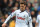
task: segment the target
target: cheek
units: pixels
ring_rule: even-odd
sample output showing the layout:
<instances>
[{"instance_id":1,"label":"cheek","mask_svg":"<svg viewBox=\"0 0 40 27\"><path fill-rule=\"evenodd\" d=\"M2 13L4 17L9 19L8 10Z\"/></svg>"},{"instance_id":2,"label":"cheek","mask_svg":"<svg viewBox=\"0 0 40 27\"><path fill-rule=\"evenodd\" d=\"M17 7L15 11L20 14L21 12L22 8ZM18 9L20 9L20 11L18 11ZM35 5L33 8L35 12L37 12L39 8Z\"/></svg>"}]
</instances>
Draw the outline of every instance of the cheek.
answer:
<instances>
[{"instance_id":1,"label":"cheek","mask_svg":"<svg viewBox=\"0 0 40 27\"><path fill-rule=\"evenodd\" d=\"M19 7L22 8L24 7Z\"/></svg>"},{"instance_id":2,"label":"cheek","mask_svg":"<svg viewBox=\"0 0 40 27\"><path fill-rule=\"evenodd\" d=\"M22 7L25 8L25 6Z\"/></svg>"}]
</instances>

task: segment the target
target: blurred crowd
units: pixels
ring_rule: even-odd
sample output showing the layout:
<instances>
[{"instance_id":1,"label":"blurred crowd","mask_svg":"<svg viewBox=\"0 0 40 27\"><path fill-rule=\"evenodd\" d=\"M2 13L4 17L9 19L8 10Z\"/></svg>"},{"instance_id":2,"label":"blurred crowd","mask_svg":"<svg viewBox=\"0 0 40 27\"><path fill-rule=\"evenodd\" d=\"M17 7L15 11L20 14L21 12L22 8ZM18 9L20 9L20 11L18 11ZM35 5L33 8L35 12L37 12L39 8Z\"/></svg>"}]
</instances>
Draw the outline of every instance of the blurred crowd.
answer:
<instances>
[{"instance_id":1,"label":"blurred crowd","mask_svg":"<svg viewBox=\"0 0 40 27\"><path fill-rule=\"evenodd\" d=\"M29 13L30 11L30 14L32 18L33 23L32 21L33 26L35 26L37 16L40 12L39 13L40 9L40 5L38 1L36 0L33 2L29 0L0 0L0 27L1 27L1 26L7 17L13 12L18 9L20 9L20 2L24 1L26 4L25 3L26 8L25 8ZM10 20L9 22L8 20L7 27L15 27L15 16L11 19Z\"/></svg>"}]
</instances>

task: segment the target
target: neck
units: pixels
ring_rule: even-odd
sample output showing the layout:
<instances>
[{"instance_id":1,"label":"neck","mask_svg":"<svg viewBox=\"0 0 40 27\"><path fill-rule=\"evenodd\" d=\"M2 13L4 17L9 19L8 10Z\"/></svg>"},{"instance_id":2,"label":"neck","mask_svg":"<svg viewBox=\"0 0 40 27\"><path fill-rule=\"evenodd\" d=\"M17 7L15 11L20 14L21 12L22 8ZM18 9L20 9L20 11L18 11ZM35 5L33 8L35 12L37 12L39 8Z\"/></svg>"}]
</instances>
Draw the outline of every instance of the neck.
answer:
<instances>
[{"instance_id":1,"label":"neck","mask_svg":"<svg viewBox=\"0 0 40 27\"><path fill-rule=\"evenodd\" d=\"M24 12L26 10L21 10L21 12Z\"/></svg>"}]
</instances>

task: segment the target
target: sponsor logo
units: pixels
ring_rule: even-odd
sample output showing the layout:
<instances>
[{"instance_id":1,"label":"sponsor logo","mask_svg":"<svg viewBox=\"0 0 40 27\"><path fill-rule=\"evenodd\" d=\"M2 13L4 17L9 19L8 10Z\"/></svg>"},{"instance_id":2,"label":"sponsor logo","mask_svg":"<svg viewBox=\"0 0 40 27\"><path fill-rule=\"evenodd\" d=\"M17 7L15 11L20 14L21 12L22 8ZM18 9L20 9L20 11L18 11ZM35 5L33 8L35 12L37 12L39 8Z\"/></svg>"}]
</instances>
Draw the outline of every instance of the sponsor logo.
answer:
<instances>
[{"instance_id":1,"label":"sponsor logo","mask_svg":"<svg viewBox=\"0 0 40 27\"><path fill-rule=\"evenodd\" d=\"M25 18L19 17L17 16L18 19L25 20Z\"/></svg>"}]
</instances>

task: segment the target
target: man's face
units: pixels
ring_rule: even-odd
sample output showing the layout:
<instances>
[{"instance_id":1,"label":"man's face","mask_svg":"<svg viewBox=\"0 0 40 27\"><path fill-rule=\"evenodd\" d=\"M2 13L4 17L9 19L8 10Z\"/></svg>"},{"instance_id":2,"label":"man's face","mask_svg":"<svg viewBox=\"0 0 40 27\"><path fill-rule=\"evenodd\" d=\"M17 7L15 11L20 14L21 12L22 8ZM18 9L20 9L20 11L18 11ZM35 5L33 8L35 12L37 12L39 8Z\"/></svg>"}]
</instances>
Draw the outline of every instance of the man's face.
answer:
<instances>
[{"instance_id":1,"label":"man's face","mask_svg":"<svg viewBox=\"0 0 40 27\"><path fill-rule=\"evenodd\" d=\"M25 10L25 5L24 4L20 4L20 8L22 11Z\"/></svg>"}]
</instances>

